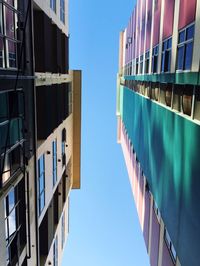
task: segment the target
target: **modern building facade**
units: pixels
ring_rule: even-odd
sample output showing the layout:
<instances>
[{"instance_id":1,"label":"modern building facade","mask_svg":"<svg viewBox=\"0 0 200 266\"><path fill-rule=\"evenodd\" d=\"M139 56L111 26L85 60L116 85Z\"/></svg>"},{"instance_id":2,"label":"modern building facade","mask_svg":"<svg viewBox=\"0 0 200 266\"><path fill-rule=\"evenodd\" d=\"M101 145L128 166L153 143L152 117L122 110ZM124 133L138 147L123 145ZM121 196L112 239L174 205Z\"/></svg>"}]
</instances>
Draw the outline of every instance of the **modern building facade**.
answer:
<instances>
[{"instance_id":1,"label":"modern building facade","mask_svg":"<svg viewBox=\"0 0 200 266\"><path fill-rule=\"evenodd\" d=\"M1 156L0 165L1 169L0 178L0 265L61 265L62 254L69 230L69 196L71 189L80 189L80 158L81 124L81 71L69 71L69 60L68 5L68 0L1 0L0 5L0 152Z\"/></svg>"},{"instance_id":2,"label":"modern building facade","mask_svg":"<svg viewBox=\"0 0 200 266\"><path fill-rule=\"evenodd\" d=\"M199 241L200 237L200 209L199 205L200 169L199 159L200 135L200 82L199 77L200 51L199 47L200 35L200 0L189 1L181 0L174 1L164 0L138 0L132 12L127 28L120 33L119 68L117 83L117 103L118 141L121 145L124 155L136 206L145 242L152 266L170 266L175 265L190 266L196 266L200 265Z\"/></svg>"}]
</instances>

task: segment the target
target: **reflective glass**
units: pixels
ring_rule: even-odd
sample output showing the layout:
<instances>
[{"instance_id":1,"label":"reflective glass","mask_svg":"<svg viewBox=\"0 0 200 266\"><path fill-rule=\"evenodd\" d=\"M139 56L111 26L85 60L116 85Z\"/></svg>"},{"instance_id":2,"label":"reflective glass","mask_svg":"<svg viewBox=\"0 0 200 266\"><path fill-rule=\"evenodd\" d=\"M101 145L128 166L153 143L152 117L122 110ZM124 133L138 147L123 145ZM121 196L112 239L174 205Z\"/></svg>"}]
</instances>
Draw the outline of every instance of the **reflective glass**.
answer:
<instances>
[{"instance_id":1,"label":"reflective glass","mask_svg":"<svg viewBox=\"0 0 200 266\"><path fill-rule=\"evenodd\" d=\"M7 97L7 93L0 93L0 122L1 122L5 121L8 117L8 106Z\"/></svg>"},{"instance_id":2,"label":"reflective glass","mask_svg":"<svg viewBox=\"0 0 200 266\"><path fill-rule=\"evenodd\" d=\"M44 189L45 184L44 183L44 175L42 174L39 179L39 193L43 193L42 192Z\"/></svg>"},{"instance_id":3,"label":"reflective glass","mask_svg":"<svg viewBox=\"0 0 200 266\"><path fill-rule=\"evenodd\" d=\"M8 67L12 68L16 68L17 66L16 58L17 52L17 46L16 42L9 40L7 40L8 44L8 52L7 57L8 55Z\"/></svg>"},{"instance_id":4,"label":"reflective glass","mask_svg":"<svg viewBox=\"0 0 200 266\"><path fill-rule=\"evenodd\" d=\"M181 43L185 41L185 30L179 33L179 41L177 42Z\"/></svg>"},{"instance_id":5,"label":"reflective glass","mask_svg":"<svg viewBox=\"0 0 200 266\"><path fill-rule=\"evenodd\" d=\"M44 172L44 155L42 155L39 159L39 177L41 174L42 173Z\"/></svg>"},{"instance_id":6,"label":"reflective glass","mask_svg":"<svg viewBox=\"0 0 200 266\"><path fill-rule=\"evenodd\" d=\"M0 2L0 33L3 34L3 20L2 9L2 5Z\"/></svg>"},{"instance_id":7,"label":"reflective glass","mask_svg":"<svg viewBox=\"0 0 200 266\"><path fill-rule=\"evenodd\" d=\"M4 44L3 39L4 38L0 37L0 68L1 68L5 67L4 54Z\"/></svg>"},{"instance_id":8,"label":"reflective glass","mask_svg":"<svg viewBox=\"0 0 200 266\"><path fill-rule=\"evenodd\" d=\"M40 213L41 213L45 205L45 192L44 192L40 194L39 202L39 206L40 210L39 209Z\"/></svg>"},{"instance_id":9,"label":"reflective glass","mask_svg":"<svg viewBox=\"0 0 200 266\"><path fill-rule=\"evenodd\" d=\"M186 29L186 40L192 39L194 36L194 25L191 26Z\"/></svg>"},{"instance_id":10,"label":"reflective glass","mask_svg":"<svg viewBox=\"0 0 200 266\"><path fill-rule=\"evenodd\" d=\"M162 61L161 68L161 72L164 72L165 62L165 53L163 53L162 56Z\"/></svg>"},{"instance_id":11,"label":"reflective glass","mask_svg":"<svg viewBox=\"0 0 200 266\"><path fill-rule=\"evenodd\" d=\"M16 229L16 214L15 207L12 212L10 214L8 218L9 228L9 236L10 238L12 234L15 233Z\"/></svg>"},{"instance_id":12,"label":"reflective glass","mask_svg":"<svg viewBox=\"0 0 200 266\"><path fill-rule=\"evenodd\" d=\"M6 28L6 36L11 37L9 38L14 38L15 36L15 24L14 17L15 19L15 14L10 8L6 7L5 8L5 12Z\"/></svg>"},{"instance_id":13,"label":"reflective glass","mask_svg":"<svg viewBox=\"0 0 200 266\"><path fill-rule=\"evenodd\" d=\"M14 188L12 188L8 195L8 202L9 214L13 208L15 204L15 193Z\"/></svg>"},{"instance_id":14,"label":"reflective glass","mask_svg":"<svg viewBox=\"0 0 200 266\"><path fill-rule=\"evenodd\" d=\"M178 70L182 70L183 69L184 57L184 46L182 46L178 48L177 64L177 68Z\"/></svg>"},{"instance_id":15,"label":"reflective glass","mask_svg":"<svg viewBox=\"0 0 200 266\"><path fill-rule=\"evenodd\" d=\"M191 68L192 61L193 47L193 42L186 44L186 48L184 49L186 49L185 54L185 68L186 70L190 70Z\"/></svg>"},{"instance_id":16,"label":"reflective glass","mask_svg":"<svg viewBox=\"0 0 200 266\"><path fill-rule=\"evenodd\" d=\"M168 39L167 43L167 47L168 49L171 48L172 44L172 38Z\"/></svg>"}]
</instances>

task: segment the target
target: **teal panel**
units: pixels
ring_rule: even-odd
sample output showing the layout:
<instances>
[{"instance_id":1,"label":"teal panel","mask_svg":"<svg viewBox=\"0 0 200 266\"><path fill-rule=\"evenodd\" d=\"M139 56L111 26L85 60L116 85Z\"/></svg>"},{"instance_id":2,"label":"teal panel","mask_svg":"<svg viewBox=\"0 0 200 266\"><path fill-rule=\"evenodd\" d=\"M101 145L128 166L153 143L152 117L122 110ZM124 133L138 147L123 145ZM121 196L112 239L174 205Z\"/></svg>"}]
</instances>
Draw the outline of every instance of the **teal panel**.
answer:
<instances>
[{"instance_id":1,"label":"teal panel","mask_svg":"<svg viewBox=\"0 0 200 266\"><path fill-rule=\"evenodd\" d=\"M183 72L181 73L165 73L157 74L143 75L127 76L123 77L127 80L150 81L153 82L169 83L182 84L188 84L195 85L200 84L199 72Z\"/></svg>"},{"instance_id":2,"label":"teal panel","mask_svg":"<svg viewBox=\"0 0 200 266\"><path fill-rule=\"evenodd\" d=\"M145 175L148 180L150 188L159 207L162 217L171 237L181 262L181 266L200 266L200 260L199 244L200 234L200 206L199 202L200 196L200 126L155 103L124 87L123 90L123 112L122 119L142 167Z\"/></svg>"}]
</instances>

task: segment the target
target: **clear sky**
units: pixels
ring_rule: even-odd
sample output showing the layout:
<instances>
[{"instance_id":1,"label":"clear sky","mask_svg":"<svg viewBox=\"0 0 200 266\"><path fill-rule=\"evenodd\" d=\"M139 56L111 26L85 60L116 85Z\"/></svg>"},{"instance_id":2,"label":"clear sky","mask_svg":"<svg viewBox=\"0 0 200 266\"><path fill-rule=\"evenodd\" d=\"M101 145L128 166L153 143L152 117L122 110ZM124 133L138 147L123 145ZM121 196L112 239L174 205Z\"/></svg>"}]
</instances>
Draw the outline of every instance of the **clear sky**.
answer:
<instances>
[{"instance_id":1,"label":"clear sky","mask_svg":"<svg viewBox=\"0 0 200 266\"><path fill-rule=\"evenodd\" d=\"M62 266L149 266L149 262L135 207L121 148L116 141L117 132L115 111L116 107L116 76L118 68L118 53L119 33L127 24L135 1L127 0L69 0L70 26L70 69L82 69L83 73L82 94L82 141L81 190L71 191L70 206L70 234L65 249Z\"/></svg>"}]
</instances>

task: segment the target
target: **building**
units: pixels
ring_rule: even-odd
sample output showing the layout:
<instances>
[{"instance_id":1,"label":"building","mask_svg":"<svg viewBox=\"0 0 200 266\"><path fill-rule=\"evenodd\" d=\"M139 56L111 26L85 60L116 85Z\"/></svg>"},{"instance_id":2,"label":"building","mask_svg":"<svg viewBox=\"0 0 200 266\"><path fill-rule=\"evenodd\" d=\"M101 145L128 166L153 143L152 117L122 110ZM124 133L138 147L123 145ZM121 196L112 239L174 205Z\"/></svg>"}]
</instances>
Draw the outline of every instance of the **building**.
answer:
<instances>
[{"instance_id":1,"label":"building","mask_svg":"<svg viewBox=\"0 0 200 266\"><path fill-rule=\"evenodd\" d=\"M199 241L200 237L200 209L199 205L200 169L199 159L200 135L200 84L199 75L200 51L199 47L200 33L200 1L196 0L189 1L181 0L174 1L164 0L138 0L133 10L126 29L120 33L119 68L117 83L117 103L118 141L121 145L124 155L140 223L150 260L151 266L170 266L175 265L190 266L196 266L200 265Z\"/></svg>"},{"instance_id":2,"label":"building","mask_svg":"<svg viewBox=\"0 0 200 266\"><path fill-rule=\"evenodd\" d=\"M81 132L81 71L76 71L69 70L69 60L68 5L68 0L1 0L0 5L0 152L1 156L0 165L1 169L0 178L0 257L1 265L61 265L62 254L69 230L69 196L71 189L80 189L80 154Z\"/></svg>"}]
</instances>

